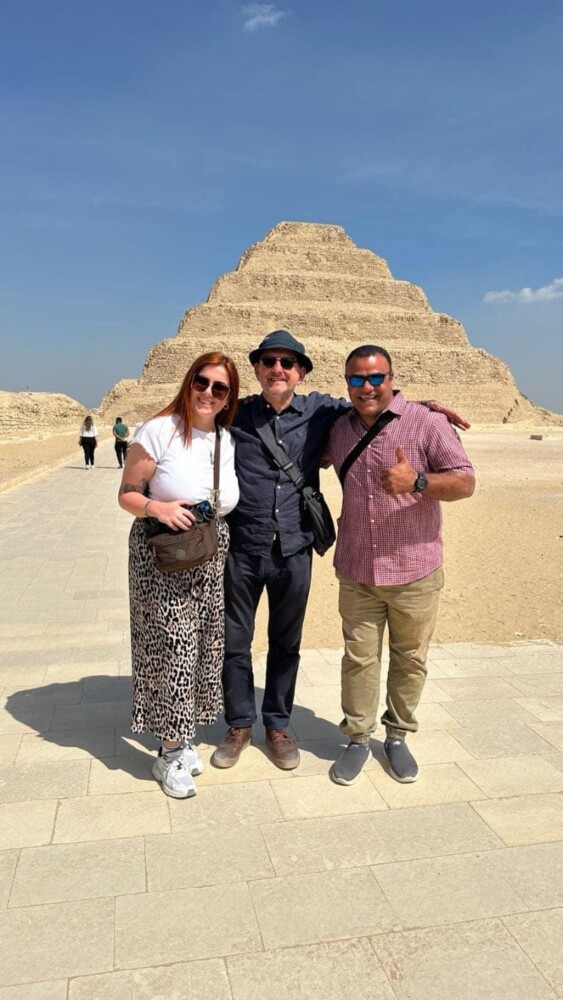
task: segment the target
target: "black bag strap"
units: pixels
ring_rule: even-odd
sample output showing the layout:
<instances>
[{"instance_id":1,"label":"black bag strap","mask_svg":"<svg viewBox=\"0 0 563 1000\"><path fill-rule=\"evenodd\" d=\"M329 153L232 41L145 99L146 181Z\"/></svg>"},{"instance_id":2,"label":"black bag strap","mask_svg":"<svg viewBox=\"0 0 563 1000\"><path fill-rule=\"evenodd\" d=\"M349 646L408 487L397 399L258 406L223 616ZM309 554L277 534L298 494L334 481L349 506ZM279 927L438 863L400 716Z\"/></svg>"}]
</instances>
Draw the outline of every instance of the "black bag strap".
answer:
<instances>
[{"instance_id":1,"label":"black bag strap","mask_svg":"<svg viewBox=\"0 0 563 1000\"><path fill-rule=\"evenodd\" d=\"M288 477L299 492L307 485L300 469L291 460L285 451L277 442L274 431L265 413L263 412L253 414L253 420L257 433L272 456L276 464Z\"/></svg>"},{"instance_id":2,"label":"black bag strap","mask_svg":"<svg viewBox=\"0 0 563 1000\"><path fill-rule=\"evenodd\" d=\"M343 462L338 473L341 484L343 487L345 478L351 466L357 459L362 452L369 444L397 414L387 410L380 415L376 421L366 432L346 457Z\"/></svg>"}]
</instances>

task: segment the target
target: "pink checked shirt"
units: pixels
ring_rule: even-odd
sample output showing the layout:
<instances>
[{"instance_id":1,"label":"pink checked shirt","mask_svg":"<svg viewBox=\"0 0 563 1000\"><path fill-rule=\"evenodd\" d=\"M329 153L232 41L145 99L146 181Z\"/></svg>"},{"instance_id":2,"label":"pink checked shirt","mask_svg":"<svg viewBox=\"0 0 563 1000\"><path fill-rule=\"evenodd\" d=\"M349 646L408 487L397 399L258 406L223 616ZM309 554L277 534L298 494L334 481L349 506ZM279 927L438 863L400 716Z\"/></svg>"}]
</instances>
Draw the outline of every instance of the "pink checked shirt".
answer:
<instances>
[{"instance_id":1,"label":"pink checked shirt","mask_svg":"<svg viewBox=\"0 0 563 1000\"><path fill-rule=\"evenodd\" d=\"M408 583L422 578L441 566L443 559L440 501L413 493L390 496L380 486L381 469L397 464L396 447L401 445L414 470L434 472L458 470L474 476L474 471L456 434L445 417L417 403L407 402L399 391L387 409L397 414L371 442L349 469L345 481L334 563L336 570L345 577L367 585L391 585ZM331 431L326 456L338 471L345 458L366 431L355 411L351 410L336 421Z\"/></svg>"}]
</instances>

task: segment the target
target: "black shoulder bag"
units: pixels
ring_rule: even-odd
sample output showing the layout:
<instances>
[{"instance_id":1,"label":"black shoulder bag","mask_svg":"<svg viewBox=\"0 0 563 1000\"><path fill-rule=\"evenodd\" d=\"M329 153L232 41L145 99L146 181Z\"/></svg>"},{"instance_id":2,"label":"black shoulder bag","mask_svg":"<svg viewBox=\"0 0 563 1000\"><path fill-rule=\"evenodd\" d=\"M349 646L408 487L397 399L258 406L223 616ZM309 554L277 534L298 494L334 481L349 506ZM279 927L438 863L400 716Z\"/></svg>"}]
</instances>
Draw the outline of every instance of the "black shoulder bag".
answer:
<instances>
[{"instance_id":1,"label":"black shoulder bag","mask_svg":"<svg viewBox=\"0 0 563 1000\"><path fill-rule=\"evenodd\" d=\"M313 546L318 555L324 555L335 542L336 536L334 524L330 510L322 494L307 484L298 466L293 463L283 448L278 444L273 430L265 415L261 413L254 416L254 422L257 433L272 456L276 464L288 477L301 495L303 505L309 516L314 536Z\"/></svg>"}]
</instances>

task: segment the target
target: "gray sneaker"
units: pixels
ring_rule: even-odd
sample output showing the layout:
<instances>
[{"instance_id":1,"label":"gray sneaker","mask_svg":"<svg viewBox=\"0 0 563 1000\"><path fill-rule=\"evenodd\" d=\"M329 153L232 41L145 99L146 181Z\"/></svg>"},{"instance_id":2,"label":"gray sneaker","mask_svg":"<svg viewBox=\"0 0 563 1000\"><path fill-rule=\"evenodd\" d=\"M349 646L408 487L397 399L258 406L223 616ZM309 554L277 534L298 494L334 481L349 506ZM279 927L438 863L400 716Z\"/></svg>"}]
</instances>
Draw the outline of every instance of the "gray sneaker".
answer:
<instances>
[{"instance_id":1,"label":"gray sneaker","mask_svg":"<svg viewBox=\"0 0 563 1000\"><path fill-rule=\"evenodd\" d=\"M411 783L417 780L418 774L418 766L404 739L392 737L388 737L384 743L384 751L388 761L391 775L398 781L402 783Z\"/></svg>"},{"instance_id":2,"label":"gray sneaker","mask_svg":"<svg viewBox=\"0 0 563 1000\"><path fill-rule=\"evenodd\" d=\"M182 747L182 758L191 775L194 776L200 775L204 769L204 764L194 744L190 740L184 739Z\"/></svg>"},{"instance_id":3,"label":"gray sneaker","mask_svg":"<svg viewBox=\"0 0 563 1000\"><path fill-rule=\"evenodd\" d=\"M152 768L152 775L162 784L162 788L166 795L180 799L194 796L197 790L192 776L184 758L184 747L163 753L161 748Z\"/></svg>"},{"instance_id":4,"label":"gray sneaker","mask_svg":"<svg viewBox=\"0 0 563 1000\"><path fill-rule=\"evenodd\" d=\"M358 781L361 775L363 768L371 756L371 752L369 743L360 743L350 742L332 766L329 772L330 778L336 783L344 785L351 785Z\"/></svg>"}]
</instances>

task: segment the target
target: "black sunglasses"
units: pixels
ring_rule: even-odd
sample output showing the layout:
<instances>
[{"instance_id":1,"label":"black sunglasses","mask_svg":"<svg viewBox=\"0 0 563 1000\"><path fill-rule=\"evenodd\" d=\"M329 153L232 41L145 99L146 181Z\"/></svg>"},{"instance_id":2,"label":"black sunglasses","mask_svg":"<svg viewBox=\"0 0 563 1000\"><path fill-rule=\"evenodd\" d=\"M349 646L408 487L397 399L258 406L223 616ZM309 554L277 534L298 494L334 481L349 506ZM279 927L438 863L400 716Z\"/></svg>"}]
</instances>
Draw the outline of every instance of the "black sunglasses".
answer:
<instances>
[{"instance_id":1,"label":"black sunglasses","mask_svg":"<svg viewBox=\"0 0 563 1000\"><path fill-rule=\"evenodd\" d=\"M358 375L360 374L346 376L346 380L349 386L355 388L363 387L366 381L373 387L380 386L384 381L387 376L393 373L390 371L386 373L378 373L367 375Z\"/></svg>"},{"instance_id":2,"label":"black sunglasses","mask_svg":"<svg viewBox=\"0 0 563 1000\"><path fill-rule=\"evenodd\" d=\"M200 374L195 374L192 380L192 387L202 392L210 388L213 397L218 400L225 400L230 392L230 387L226 384L220 381L212 381L207 377Z\"/></svg>"},{"instance_id":3,"label":"black sunglasses","mask_svg":"<svg viewBox=\"0 0 563 1000\"><path fill-rule=\"evenodd\" d=\"M265 368L271 369L279 362L283 370L288 371L292 369L297 363L297 359L286 357L284 356L279 358L267 355L265 356L261 356L260 361Z\"/></svg>"}]
</instances>

